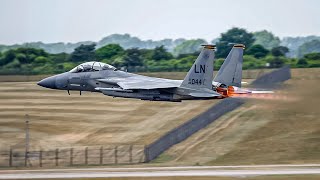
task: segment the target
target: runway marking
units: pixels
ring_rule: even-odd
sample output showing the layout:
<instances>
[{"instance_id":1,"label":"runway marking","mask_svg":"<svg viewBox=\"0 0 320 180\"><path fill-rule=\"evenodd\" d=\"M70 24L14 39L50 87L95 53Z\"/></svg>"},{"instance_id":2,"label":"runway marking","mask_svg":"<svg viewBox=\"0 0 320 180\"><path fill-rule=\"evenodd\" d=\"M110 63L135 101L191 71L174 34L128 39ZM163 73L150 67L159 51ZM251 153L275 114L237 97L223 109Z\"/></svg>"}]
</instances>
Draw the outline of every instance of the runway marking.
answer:
<instances>
[{"instance_id":1,"label":"runway marking","mask_svg":"<svg viewBox=\"0 0 320 180\"><path fill-rule=\"evenodd\" d=\"M0 179L34 179L43 178L41 179L50 178L87 178L110 177L158 177L187 176L226 176L233 177L242 176L240 177L248 176L271 175L291 175L314 174L320 174L320 168L315 169L296 169L274 170L201 170L179 171L163 171L141 172L90 172L92 171L86 172L82 172L72 173L68 172L52 173L40 173L4 174L0 175Z\"/></svg>"},{"instance_id":2,"label":"runway marking","mask_svg":"<svg viewBox=\"0 0 320 180\"><path fill-rule=\"evenodd\" d=\"M65 171L63 170L72 171L77 171L90 170L94 171L96 170L113 171L120 170L118 171L125 170L171 170L192 169L221 169L226 168L224 169L231 168L263 168L290 167L316 167L320 168L320 164L269 164L267 165L237 165L217 166L170 166L162 167L164 166L154 167L129 167L121 168L115 167L107 168L103 167L99 168L90 168L92 167L84 168L74 168L54 169L31 169L11 170L0 170L0 174L2 172L13 172L26 171L30 172L37 171Z\"/></svg>"},{"instance_id":3,"label":"runway marking","mask_svg":"<svg viewBox=\"0 0 320 180\"><path fill-rule=\"evenodd\" d=\"M96 168L62 169L50 169L28 170L0 170L0 179L28 179L51 178L87 178L110 177L160 177L183 176L242 176L240 177L247 176L272 175L292 175L315 174L320 174L320 164L304 164L300 165L275 165L235 166L194 166L172 167L157 167L135 168ZM227 170L227 168L253 168L251 169L232 169ZM254 169L256 168L267 168L265 169Z\"/></svg>"}]
</instances>

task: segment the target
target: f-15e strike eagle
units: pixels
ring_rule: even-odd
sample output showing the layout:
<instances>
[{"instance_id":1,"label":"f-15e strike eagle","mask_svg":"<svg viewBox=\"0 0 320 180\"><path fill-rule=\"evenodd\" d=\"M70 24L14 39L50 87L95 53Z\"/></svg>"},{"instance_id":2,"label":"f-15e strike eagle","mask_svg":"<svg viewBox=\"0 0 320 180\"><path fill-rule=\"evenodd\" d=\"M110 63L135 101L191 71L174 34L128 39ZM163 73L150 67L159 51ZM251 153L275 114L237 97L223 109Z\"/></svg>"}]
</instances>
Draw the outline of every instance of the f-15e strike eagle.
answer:
<instances>
[{"instance_id":1,"label":"f-15e strike eagle","mask_svg":"<svg viewBox=\"0 0 320 180\"><path fill-rule=\"evenodd\" d=\"M213 79L213 66L215 58L215 45L204 45L197 59L183 80L175 80L151 77L135 74L118 70L111 65L100 62L87 62L79 65L70 71L43 79L37 84L43 87L62 90L67 90L69 95L69 91L83 91L100 92L106 95L114 97L135 98L143 100L160 101L174 101L202 99L223 98L229 97L238 93L254 93L252 91L241 89L242 71L243 53L244 45L236 43L233 47L215 77Z\"/></svg>"}]
</instances>

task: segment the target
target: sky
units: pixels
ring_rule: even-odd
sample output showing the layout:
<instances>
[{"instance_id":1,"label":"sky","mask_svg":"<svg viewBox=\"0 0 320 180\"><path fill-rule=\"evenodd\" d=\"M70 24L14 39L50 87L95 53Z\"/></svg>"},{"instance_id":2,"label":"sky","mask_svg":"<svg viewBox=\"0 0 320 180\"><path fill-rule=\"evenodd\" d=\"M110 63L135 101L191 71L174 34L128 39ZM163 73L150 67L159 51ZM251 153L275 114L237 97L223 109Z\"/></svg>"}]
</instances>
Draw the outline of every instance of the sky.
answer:
<instances>
[{"instance_id":1,"label":"sky","mask_svg":"<svg viewBox=\"0 0 320 180\"><path fill-rule=\"evenodd\" d=\"M280 37L297 36L320 35L320 0L314 0L222 0L0 0L0 44L10 44L40 41L47 43L60 42L97 41L108 35L117 33L120 34L128 33L144 40L150 39L157 40L167 38L184 38L188 39L197 38L202 38L209 41L218 37L222 33L233 27L239 27L244 28L251 32L267 29Z\"/></svg>"}]
</instances>

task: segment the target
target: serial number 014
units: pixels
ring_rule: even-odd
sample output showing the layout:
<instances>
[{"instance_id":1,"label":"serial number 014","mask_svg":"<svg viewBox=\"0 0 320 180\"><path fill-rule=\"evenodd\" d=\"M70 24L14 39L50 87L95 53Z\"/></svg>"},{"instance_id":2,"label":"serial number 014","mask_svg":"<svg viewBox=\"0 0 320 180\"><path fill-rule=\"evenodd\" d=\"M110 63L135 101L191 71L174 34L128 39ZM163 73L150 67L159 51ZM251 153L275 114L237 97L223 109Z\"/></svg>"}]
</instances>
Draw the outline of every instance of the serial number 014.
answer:
<instances>
[{"instance_id":1,"label":"serial number 014","mask_svg":"<svg viewBox=\"0 0 320 180\"><path fill-rule=\"evenodd\" d=\"M205 79L189 79L188 84L193 84L200 85L204 85L205 81Z\"/></svg>"}]
</instances>

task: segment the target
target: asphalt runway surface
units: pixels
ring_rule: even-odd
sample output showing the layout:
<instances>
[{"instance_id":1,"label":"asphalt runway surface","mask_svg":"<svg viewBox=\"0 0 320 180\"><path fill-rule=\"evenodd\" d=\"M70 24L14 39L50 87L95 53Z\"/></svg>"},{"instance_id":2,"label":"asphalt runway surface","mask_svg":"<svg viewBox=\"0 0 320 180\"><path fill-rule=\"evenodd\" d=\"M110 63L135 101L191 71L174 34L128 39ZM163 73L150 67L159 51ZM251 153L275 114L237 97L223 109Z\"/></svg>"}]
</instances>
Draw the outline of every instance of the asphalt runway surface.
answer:
<instances>
[{"instance_id":1,"label":"asphalt runway surface","mask_svg":"<svg viewBox=\"0 0 320 180\"><path fill-rule=\"evenodd\" d=\"M182 176L186 177L191 176L217 176L242 177L251 176L274 175L307 175L316 174L320 175L320 164L302 164L300 165L264 165L242 166L195 166L173 167L156 167L134 168L89 168L67 169L40 169L32 170L28 169L24 170L0 170L0 179L35 179L39 178L43 179L48 178L83 178L114 177L163 177Z\"/></svg>"}]
</instances>

